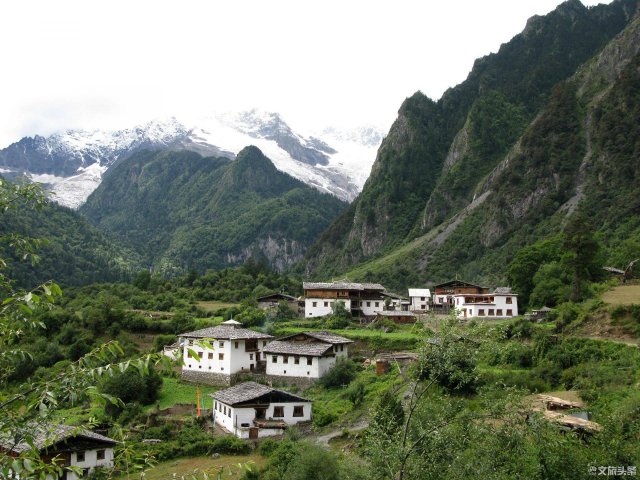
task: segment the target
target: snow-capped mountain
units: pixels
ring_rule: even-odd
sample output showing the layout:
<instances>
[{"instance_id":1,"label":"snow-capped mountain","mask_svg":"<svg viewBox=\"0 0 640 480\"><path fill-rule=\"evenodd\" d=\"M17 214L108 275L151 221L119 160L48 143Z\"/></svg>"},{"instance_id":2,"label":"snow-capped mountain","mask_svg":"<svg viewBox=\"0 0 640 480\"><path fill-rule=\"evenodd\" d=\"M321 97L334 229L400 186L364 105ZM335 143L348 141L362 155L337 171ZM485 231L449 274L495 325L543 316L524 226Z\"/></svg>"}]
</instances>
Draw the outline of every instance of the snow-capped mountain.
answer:
<instances>
[{"instance_id":1,"label":"snow-capped mountain","mask_svg":"<svg viewBox=\"0 0 640 480\"><path fill-rule=\"evenodd\" d=\"M352 201L362 188L367 178L382 136L381 131L369 127L344 131L329 127L316 136L304 136L294 131L278 114L252 110L247 112L210 115L198 121L196 125L188 126L174 118L163 121L154 121L138 127L114 131L95 131L73 130L47 137L26 137L0 151L0 173L11 176L24 175L35 181L42 183L54 194L53 198L59 203L77 209L101 182L102 177L110 167L142 149L188 149L204 154L232 157L247 145L256 145L271 159L277 168L321 190L348 201Z\"/></svg>"}]
</instances>

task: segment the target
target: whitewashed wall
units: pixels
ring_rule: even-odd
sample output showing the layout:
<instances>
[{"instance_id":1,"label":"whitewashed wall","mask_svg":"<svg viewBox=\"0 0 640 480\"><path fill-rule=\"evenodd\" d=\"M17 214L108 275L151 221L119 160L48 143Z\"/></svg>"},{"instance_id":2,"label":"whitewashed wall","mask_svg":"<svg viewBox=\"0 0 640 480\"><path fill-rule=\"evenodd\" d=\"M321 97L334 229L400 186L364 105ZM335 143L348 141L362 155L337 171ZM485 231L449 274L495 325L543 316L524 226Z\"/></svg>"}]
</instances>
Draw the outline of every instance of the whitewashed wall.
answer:
<instances>
[{"instance_id":1,"label":"whitewashed wall","mask_svg":"<svg viewBox=\"0 0 640 480\"><path fill-rule=\"evenodd\" d=\"M283 363L285 355L268 353L266 357L266 374L271 375L312 378L318 378L321 376L320 369L320 357L304 356L298 356L299 360L299 364L295 365L295 355L289 355L287 364ZM307 358L311 358L312 365L307 364ZM276 363L273 362L273 357L276 357Z\"/></svg>"},{"instance_id":2,"label":"whitewashed wall","mask_svg":"<svg viewBox=\"0 0 640 480\"><path fill-rule=\"evenodd\" d=\"M517 296L513 295L505 295L491 294L494 298L493 304L466 303L465 296L454 296L454 305L456 309L458 318L465 318L465 314L464 310L466 309L466 318L471 318L476 317L480 318L484 317L495 318L510 318L518 315L518 311ZM507 303L510 298L512 303Z\"/></svg>"},{"instance_id":3,"label":"whitewashed wall","mask_svg":"<svg viewBox=\"0 0 640 480\"><path fill-rule=\"evenodd\" d=\"M343 299L335 300L337 299L316 298L310 297L312 298L305 298L305 317L309 318L329 315L333 312L333 308L336 301L342 302L346 310L350 311L351 307L351 299Z\"/></svg>"},{"instance_id":4,"label":"whitewashed wall","mask_svg":"<svg viewBox=\"0 0 640 480\"><path fill-rule=\"evenodd\" d=\"M85 469L87 468L92 469L98 467L105 467L109 468L113 467L114 452L112 447L104 447L106 448L85 450L85 457L84 461L80 462L77 459L77 452L71 452L71 466L76 466ZM77 480L80 478L74 472L67 472L67 480ZM105 450L105 458L100 460L97 459L97 454L98 450Z\"/></svg>"},{"instance_id":5,"label":"whitewashed wall","mask_svg":"<svg viewBox=\"0 0 640 480\"><path fill-rule=\"evenodd\" d=\"M249 438L249 428L254 426L253 423L256 413L254 408L233 408L220 402L215 401L214 406L216 410L215 422L236 435L241 438ZM311 402L288 402L286 403L273 403L268 406L265 415L265 419L270 420L278 420L282 421L288 425L294 425L299 422L310 421L312 416L312 406ZM272 429L264 428L259 430L259 437L277 435L282 433L282 429ZM274 409L276 406L282 406L284 410L284 417L273 417ZM294 418L293 414L295 406L303 406L303 416ZM227 416L220 412L218 407L227 408ZM250 425L243 428L242 424Z\"/></svg>"},{"instance_id":6,"label":"whitewashed wall","mask_svg":"<svg viewBox=\"0 0 640 480\"><path fill-rule=\"evenodd\" d=\"M250 371L251 364L256 365L257 361L257 357L256 352L245 352L245 340L215 340L213 343L213 348L204 348L198 345L198 339L193 339L193 345L189 345L188 339L183 347L183 358L184 362L183 369L204 372L209 372L228 375L244 371ZM188 353L188 349L192 349L197 353L202 352L202 357L199 362L194 358L189 358ZM263 358L262 348L269 340L257 339L258 345L261 360ZM219 354L223 354L223 359L219 360ZM209 354L212 354L212 359L209 358Z\"/></svg>"}]
</instances>

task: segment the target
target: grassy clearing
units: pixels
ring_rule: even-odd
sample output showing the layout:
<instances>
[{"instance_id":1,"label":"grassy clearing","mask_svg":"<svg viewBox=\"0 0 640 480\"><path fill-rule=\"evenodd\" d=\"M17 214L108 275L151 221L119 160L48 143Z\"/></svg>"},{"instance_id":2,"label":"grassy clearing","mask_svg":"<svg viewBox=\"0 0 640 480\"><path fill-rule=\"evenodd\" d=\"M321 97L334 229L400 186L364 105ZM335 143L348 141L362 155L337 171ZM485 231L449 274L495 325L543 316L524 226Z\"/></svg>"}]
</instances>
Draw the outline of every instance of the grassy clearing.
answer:
<instances>
[{"instance_id":1,"label":"grassy clearing","mask_svg":"<svg viewBox=\"0 0 640 480\"><path fill-rule=\"evenodd\" d=\"M606 303L613 305L623 305L640 304L640 285L623 285L614 288L606 292L602 296L602 300Z\"/></svg>"},{"instance_id":2,"label":"grassy clearing","mask_svg":"<svg viewBox=\"0 0 640 480\"><path fill-rule=\"evenodd\" d=\"M196 405L196 391L198 386L181 382L178 378L164 377L163 383L158 402L161 409L169 408L177 404L191 404ZM207 386L199 386L201 398L205 398L205 407L209 409L211 403L208 394L213 393L220 388ZM155 404L147 408L155 408Z\"/></svg>"},{"instance_id":3,"label":"grassy clearing","mask_svg":"<svg viewBox=\"0 0 640 480\"><path fill-rule=\"evenodd\" d=\"M196 306L207 312L214 312L221 309L240 306L238 303L225 302L219 301L196 301Z\"/></svg>"},{"instance_id":4,"label":"grassy clearing","mask_svg":"<svg viewBox=\"0 0 640 480\"><path fill-rule=\"evenodd\" d=\"M145 479L150 480L155 480L177 478L190 478L194 473L199 473L206 472L210 478L216 478L215 475L222 471L222 478L232 480L240 479L244 470L243 465L249 465L255 467L262 467L266 461L265 458L257 454L232 456L233 455L223 455L216 459L208 457L182 458L160 463L156 466L145 473ZM140 478L138 473L130 476L122 475L119 480Z\"/></svg>"}]
</instances>

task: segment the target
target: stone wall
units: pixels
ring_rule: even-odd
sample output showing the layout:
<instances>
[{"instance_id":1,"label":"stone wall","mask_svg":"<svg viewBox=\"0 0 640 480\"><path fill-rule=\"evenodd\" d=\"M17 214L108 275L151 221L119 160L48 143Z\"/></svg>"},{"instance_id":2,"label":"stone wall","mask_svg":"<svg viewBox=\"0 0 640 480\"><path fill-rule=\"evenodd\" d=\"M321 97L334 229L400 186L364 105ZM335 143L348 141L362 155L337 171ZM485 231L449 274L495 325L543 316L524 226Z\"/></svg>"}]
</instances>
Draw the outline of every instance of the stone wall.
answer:
<instances>
[{"instance_id":1,"label":"stone wall","mask_svg":"<svg viewBox=\"0 0 640 480\"><path fill-rule=\"evenodd\" d=\"M181 379L186 382L215 386L223 386L227 387L233 384L231 376L212 372L203 372L183 369L181 373Z\"/></svg>"},{"instance_id":2,"label":"stone wall","mask_svg":"<svg viewBox=\"0 0 640 480\"><path fill-rule=\"evenodd\" d=\"M210 372L203 372L183 369L181 373L181 379L186 382L205 385L226 387L246 381L253 381L269 385L275 388L282 386L296 386L300 388L305 388L315 383L315 379L303 377L295 377L271 375L256 373L244 372L231 375L226 375Z\"/></svg>"}]
</instances>

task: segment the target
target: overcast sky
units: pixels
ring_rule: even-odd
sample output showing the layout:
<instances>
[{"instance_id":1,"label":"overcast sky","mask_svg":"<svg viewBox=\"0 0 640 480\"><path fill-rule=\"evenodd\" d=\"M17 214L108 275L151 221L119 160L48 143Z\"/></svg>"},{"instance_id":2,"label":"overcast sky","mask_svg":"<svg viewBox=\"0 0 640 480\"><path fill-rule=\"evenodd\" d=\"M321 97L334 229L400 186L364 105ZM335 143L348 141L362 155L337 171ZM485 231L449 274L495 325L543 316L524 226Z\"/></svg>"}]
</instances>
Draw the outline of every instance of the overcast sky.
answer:
<instances>
[{"instance_id":1,"label":"overcast sky","mask_svg":"<svg viewBox=\"0 0 640 480\"><path fill-rule=\"evenodd\" d=\"M118 128L172 115L187 121L207 112L257 108L280 112L294 128L311 129L328 125L345 126L368 124L389 128L403 99L419 89L434 99L466 78L475 58L491 53L523 29L529 16L546 14L561 2L557 0L357 1L353 0L160 1L120 0L39 1L23 0L0 3L3 72L0 84L0 148L26 135L48 134L69 128ZM604 3L594 0L582 1L586 4Z\"/></svg>"}]
</instances>

